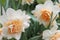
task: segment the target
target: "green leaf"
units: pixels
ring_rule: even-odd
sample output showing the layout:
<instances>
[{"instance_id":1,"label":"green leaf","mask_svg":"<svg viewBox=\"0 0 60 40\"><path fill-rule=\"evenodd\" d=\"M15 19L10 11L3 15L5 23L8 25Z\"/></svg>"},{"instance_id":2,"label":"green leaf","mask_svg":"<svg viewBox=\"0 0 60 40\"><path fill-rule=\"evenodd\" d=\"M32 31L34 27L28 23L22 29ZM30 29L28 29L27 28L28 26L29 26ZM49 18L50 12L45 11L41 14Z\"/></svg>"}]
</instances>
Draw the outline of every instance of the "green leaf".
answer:
<instances>
[{"instance_id":1,"label":"green leaf","mask_svg":"<svg viewBox=\"0 0 60 40\"><path fill-rule=\"evenodd\" d=\"M6 10L9 6L9 0L6 0L5 8Z\"/></svg>"},{"instance_id":2,"label":"green leaf","mask_svg":"<svg viewBox=\"0 0 60 40\"><path fill-rule=\"evenodd\" d=\"M35 36L29 39L30 40L37 40L41 37L39 36Z\"/></svg>"},{"instance_id":3,"label":"green leaf","mask_svg":"<svg viewBox=\"0 0 60 40\"><path fill-rule=\"evenodd\" d=\"M27 37L25 32L23 32L21 36L21 39L19 40L27 40Z\"/></svg>"},{"instance_id":4,"label":"green leaf","mask_svg":"<svg viewBox=\"0 0 60 40\"><path fill-rule=\"evenodd\" d=\"M11 40L17 40L14 38L10 38L12 39L8 39Z\"/></svg>"},{"instance_id":5,"label":"green leaf","mask_svg":"<svg viewBox=\"0 0 60 40\"><path fill-rule=\"evenodd\" d=\"M18 0L18 2L17 9L18 9L22 1L23 0Z\"/></svg>"},{"instance_id":6,"label":"green leaf","mask_svg":"<svg viewBox=\"0 0 60 40\"><path fill-rule=\"evenodd\" d=\"M7 38L3 37L2 40L9 40Z\"/></svg>"},{"instance_id":7,"label":"green leaf","mask_svg":"<svg viewBox=\"0 0 60 40\"><path fill-rule=\"evenodd\" d=\"M0 17L1 15L1 3L0 5Z\"/></svg>"},{"instance_id":8,"label":"green leaf","mask_svg":"<svg viewBox=\"0 0 60 40\"><path fill-rule=\"evenodd\" d=\"M11 0L11 3L13 4L11 4L14 9L16 9L16 7L15 0Z\"/></svg>"},{"instance_id":9,"label":"green leaf","mask_svg":"<svg viewBox=\"0 0 60 40\"><path fill-rule=\"evenodd\" d=\"M0 0L3 7L4 5L5 7L5 4L6 0Z\"/></svg>"},{"instance_id":10,"label":"green leaf","mask_svg":"<svg viewBox=\"0 0 60 40\"><path fill-rule=\"evenodd\" d=\"M0 28L2 28L2 24L0 22Z\"/></svg>"},{"instance_id":11,"label":"green leaf","mask_svg":"<svg viewBox=\"0 0 60 40\"><path fill-rule=\"evenodd\" d=\"M36 0L38 4L39 3L43 3L47 0Z\"/></svg>"}]
</instances>

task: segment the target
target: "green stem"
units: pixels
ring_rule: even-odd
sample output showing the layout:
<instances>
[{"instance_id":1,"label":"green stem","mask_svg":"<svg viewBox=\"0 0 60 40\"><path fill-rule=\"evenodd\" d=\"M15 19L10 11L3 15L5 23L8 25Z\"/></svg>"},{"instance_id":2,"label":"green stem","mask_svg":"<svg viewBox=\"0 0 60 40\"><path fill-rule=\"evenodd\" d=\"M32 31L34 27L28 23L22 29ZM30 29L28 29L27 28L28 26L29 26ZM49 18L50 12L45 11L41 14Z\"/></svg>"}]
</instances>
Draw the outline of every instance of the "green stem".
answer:
<instances>
[{"instance_id":1,"label":"green stem","mask_svg":"<svg viewBox=\"0 0 60 40\"><path fill-rule=\"evenodd\" d=\"M12 6L15 10L16 9L15 2L16 1L12 0Z\"/></svg>"},{"instance_id":2,"label":"green stem","mask_svg":"<svg viewBox=\"0 0 60 40\"><path fill-rule=\"evenodd\" d=\"M28 4L27 8L27 12L30 13L30 6Z\"/></svg>"},{"instance_id":3,"label":"green stem","mask_svg":"<svg viewBox=\"0 0 60 40\"><path fill-rule=\"evenodd\" d=\"M17 9L18 9L21 3L21 0L19 0L17 7Z\"/></svg>"},{"instance_id":4,"label":"green stem","mask_svg":"<svg viewBox=\"0 0 60 40\"><path fill-rule=\"evenodd\" d=\"M6 4L5 9L7 9L9 5L9 0L6 0Z\"/></svg>"},{"instance_id":5,"label":"green stem","mask_svg":"<svg viewBox=\"0 0 60 40\"><path fill-rule=\"evenodd\" d=\"M0 16L1 14L1 3L0 5Z\"/></svg>"},{"instance_id":6,"label":"green stem","mask_svg":"<svg viewBox=\"0 0 60 40\"><path fill-rule=\"evenodd\" d=\"M1 14L1 3L0 5L0 16Z\"/></svg>"}]
</instances>

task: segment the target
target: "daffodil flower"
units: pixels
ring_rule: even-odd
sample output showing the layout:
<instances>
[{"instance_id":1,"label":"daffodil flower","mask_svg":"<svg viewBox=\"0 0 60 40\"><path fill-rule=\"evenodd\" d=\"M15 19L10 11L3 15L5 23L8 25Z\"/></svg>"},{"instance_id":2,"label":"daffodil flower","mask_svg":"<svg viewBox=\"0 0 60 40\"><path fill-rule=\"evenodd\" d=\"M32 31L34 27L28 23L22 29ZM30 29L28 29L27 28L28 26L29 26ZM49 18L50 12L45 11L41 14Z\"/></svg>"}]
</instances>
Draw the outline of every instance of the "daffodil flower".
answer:
<instances>
[{"instance_id":1,"label":"daffodil flower","mask_svg":"<svg viewBox=\"0 0 60 40\"><path fill-rule=\"evenodd\" d=\"M27 4L29 5L33 3L35 1L33 0L22 0L22 5Z\"/></svg>"},{"instance_id":2,"label":"daffodil flower","mask_svg":"<svg viewBox=\"0 0 60 40\"><path fill-rule=\"evenodd\" d=\"M3 15L1 16L0 17L0 23L2 23L3 27L3 31L4 37L7 37L7 39L11 39L12 37L15 38L17 39L15 40L19 40L21 36L21 33L26 31L24 30L29 27L30 23L29 25L30 21L29 18L30 20L30 16L26 14L25 15L25 11L21 11L19 8L19 10L15 10L11 8L8 8L6 12L5 13L4 9L2 10L3 12L2 11Z\"/></svg>"},{"instance_id":3,"label":"daffodil flower","mask_svg":"<svg viewBox=\"0 0 60 40\"><path fill-rule=\"evenodd\" d=\"M48 26L50 22L50 20L53 21L51 20L56 19L54 18L58 16L59 8L56 4L55 6L51 0L47 0L44 4L40 4L36 5L36 6L35 10L32 11L33 15L38 19L39 23L45 25L43 26ZM52 19L51 17L52 14Z\"/></svg>"},{"instance_id":4,"label":"daffodil flower","mask_svg":"<svg viewBox=\"0 0 60 40\"><path fill-rule=\"evenodd\" d=\"M55 27L51 28L53 29L43 31L43 38L41 39L48 40L60 40L60 30L57 30L58 27L55 25Z\"/></svg>"}]
</instances>

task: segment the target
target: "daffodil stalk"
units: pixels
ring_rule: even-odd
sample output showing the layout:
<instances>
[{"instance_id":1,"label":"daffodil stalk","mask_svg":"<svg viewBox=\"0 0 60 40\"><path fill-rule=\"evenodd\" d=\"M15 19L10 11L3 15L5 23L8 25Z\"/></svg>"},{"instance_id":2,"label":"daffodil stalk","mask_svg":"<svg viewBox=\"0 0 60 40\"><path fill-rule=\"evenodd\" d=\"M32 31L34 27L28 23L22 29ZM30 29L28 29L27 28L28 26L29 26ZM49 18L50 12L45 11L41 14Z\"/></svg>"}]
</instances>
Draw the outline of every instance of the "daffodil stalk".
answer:
<instances>
[{"instance_id":1,"label":"daffodil stalk","mask_svg":"<svg viewBox=\"0 0 60 40\"><path fill-rule=\"evenodd\" d=\"M9 5L9 0L6 0L5 9L7 9Z\"/></svg>"},{"instance_id":2,"label":"daffodil stalk","mask_svg":"<svg viewBox=\"0 0 60 40\"><path fill-rule=\"evenodd\" d=\"M0 6L0 16L1 14L1 4Z\"/></svg>"},{"instance_id":3,"label":"daffodil stalk","mask_svg":"<svg viewBox=\"0 0 60 40\"><path fill-rule=\"evenodd\" d=\"M17 10L19 7L19 6L22 6L21 3L22 0L18 0ZM22 8L23 7L21 7L21 8Z\"/></svg>"}]
</instances>

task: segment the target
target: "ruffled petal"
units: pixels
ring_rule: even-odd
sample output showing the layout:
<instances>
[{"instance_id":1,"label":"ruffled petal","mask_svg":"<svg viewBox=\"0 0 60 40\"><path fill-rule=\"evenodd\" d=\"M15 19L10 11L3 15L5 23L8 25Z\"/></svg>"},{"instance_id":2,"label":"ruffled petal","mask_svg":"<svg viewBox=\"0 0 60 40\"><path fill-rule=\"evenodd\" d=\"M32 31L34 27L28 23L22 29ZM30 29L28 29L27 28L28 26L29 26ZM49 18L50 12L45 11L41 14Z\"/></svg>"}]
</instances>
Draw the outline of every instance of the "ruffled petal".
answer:
<instances>
[{"instance_id":1,"label":"ruffled petal","mask_svg":"<svg viewBox=\"0 0 60 40\"><path fill-rule=\"evenodd\" d=\"M46 30L44 31L43 32L43 39L49 38L51 34L52 34L50 30Z\"/></svg>"}]
</instances>

